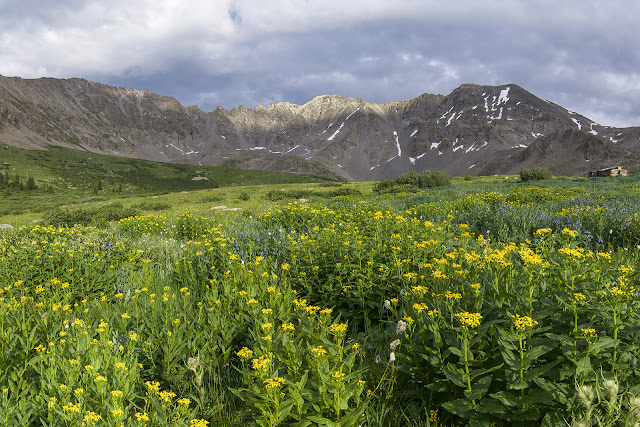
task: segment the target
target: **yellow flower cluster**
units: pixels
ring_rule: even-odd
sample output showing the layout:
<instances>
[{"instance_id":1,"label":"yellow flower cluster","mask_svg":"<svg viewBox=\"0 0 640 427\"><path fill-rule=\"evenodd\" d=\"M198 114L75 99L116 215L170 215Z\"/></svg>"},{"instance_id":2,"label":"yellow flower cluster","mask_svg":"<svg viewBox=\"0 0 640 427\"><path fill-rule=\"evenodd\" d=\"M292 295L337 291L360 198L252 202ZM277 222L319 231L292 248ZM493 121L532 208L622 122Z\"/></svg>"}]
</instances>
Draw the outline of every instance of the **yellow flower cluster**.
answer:
<instances>
[{"instance_id":1,"label":"yellow flower cluster","mask_svg":"<svg viewBox=\"0 0 640 427\"><path fill-rule=\"evenodd\" d=\"M537 230L536 230L534 234L535 235L541 237L545 237L551 234L552 233L552 229L550 228L541 228Z\"/></svg>"},{"instance_id":2,"label":"yellow flower cluster","mask_svg":"<svg viewBox=\"0 0 640 427\"><path fill-rule=\"evenodd\" d=\"M311 347L311 353L316 357L320 357L327 354L327 350L322 346Z\"/></svg>"},{"instance_id":3,"label":"yellow flower cluster","mask_svg":"<svg viewBox=\"0 0 640 427\"><path fill-rule=\"evenodd\" d=\"M285 323L281 325L281 327L282 329L289 332L289 331L293 331L295 330L295 326L291 323Z\"/></svg>"},{"instance_id":4,"label":"yellow flower cluster","mask_svg":"<svg viewBox=\"0 0 640 427\"><path fill-rule=\"evenodd\" d=\"M428 310L428 306L426 304L422 303L415 303L413 304L413 308L416 312L420 313L424 310Z\"/></svg>"},{"instance_id":5,"label":"yellow flower cluster","mask_svg":"<svg viewBox=\"0 0 640 427\"><path fill-rule=\"evenodd\" d=\"M272 388L281 388L285 381L284 378L280 377L276 377L274 378L268 378L263 381L264 386L269 389Z\"/></svg>"},{"instance_id":6,"label":"yellow flower cluster","mask_svg":"<svg viewBox=\"0 0 640 427\"><path fill-rule=\"evenodd\" d=\"M561 233L564 236L568 237L572 239L576 237L578 235L578 231L569 229L568 228L564 228Z\"/></svg>"},{"instance_id":7,"label":"yellow flower cluster","mask_svg":"<svg viewBox=\"0 0 640 427\"><path fill-rule=\"evenodd\" d=\"M169 390L164 390L159 393L160 400L165 403L169 403L172 399L176 397L175 393Z\"/></svg>"},{"instance_id":8,"label":"yellow flower cluster","mask_svg":"<svg viewBox=\"0 0 640 427\"><path fill-rule=\"evenodd\" d=\"M244 347L236 353L239 357L243 359L248 359L252 357L253 351L251 350L247 347Z\"/></svg>"},{"instance_id":9,"label":"yellow flower cluster","mask_svg":"<svg viewBox=\"0 0 640 427\"><path fill-rule=\"evenodd\" d=\"M459 293L455 293L450 291L446 291L445 294L445 298L447 299L456 300L456 301L461 299L462 297L463 296Z\"/></svg>"},{"instance_id":10,"label":"yellow flower cluster","mask_svg":"<svg viewBox=\"0 0 640 427\"><path fill-rule=\"evenodd\" d=\"M340 380L343 378L344 378L345 374L344 372L336 371L331 375L334 379L339 381Z\"/></svg>"},{"instance_id":11,"label":"yellow flower cluster","mask_svg":"<svg viewBox=\"0 0 640 427\"><path fill-rule=\"evenodd\" d=\"M145 422L149 422L151 420L146 412L136 412L135 415L136 418L139 423Z\"/></svg>"},{"instance_id":12,"label":"yellow flower cluster","mask_svg":"<svg viewBox=\"0 0 640 427\"><path fill-rule=\"evenodd\" d=\"M574 303L579 305L583 304L586 300L586 296L584 294L580 293L574 293L573 296Z\"/></svg>"},{"instance_id":13,"label":"yellow flower cluster","mask_svg":"<svg viewBox=\"0 0 640 427\"><path fill-rule=\"evenodd\" d=\"M252 367L253 369L258 371L265 370L269 363L270 363L270 359L267 355L263 355L258 358L252 360Z\"/></svg>"},{"instance_id":14,"label":"yellow flower cluster","mask_svg":"<svg viewBox=\"0 0 640 427\"><path fill-rule=\"evenodd\" d=\"M522 331L533 328L534 327L539 323L531 318L532 317L526 316L521 316L517 314L514 317L514 324L516 328L516 330L521 331Z\"/></svg>"},{"instance_id":15,"label":"yellow flower cluster","mask_svg":"<svg viewBox=\"0 0 640 427\"><path fill-rule=\"evenodd\" d=\"M418 294L416 295L427 294L429 290L429 288L425 286L413 286L411 289L413 293Z\"/></svg>"},{"instance_id":16,"label":"yellow flower cluster","mask_svg":"<svg viewBox=\"0 0 640 427\"><path fill-rule=\"evenodd\" d=\"M332 334L336 335L340 335L346 333L347 329L347 324L343 323L339 323L337 324L333 324L330 326L330 330Z\"/></svg>"},{"instance_id":17,"label":"yellow flower cluster","mask_svg":"<svg viewBox=\"0 0 640 427\"><path fill-rule=\"evenodd\" d=\"M101 416L91 411L88 411L83 420L85 424L93 425L94 424L100 420L101 420Z\"/></svg>"},{"instance_id":18,"label":"yellow flower cluster","mask_svg":"<svg viewBox=\"0 0 640 427\"><path fill-rule=\"evenodd\" d=\"M454 314L462 324L463 327L468 328L474 328L479 326L483 316L479 313L472 313L464 311L466 312L461 312Z\"/></svg>"},{"instance_id":19,"label":"yellow flower cluster","mask_svg":"<svg viewBox=\"0 0 640 427\"><path fill-rule=\"evenodd\" d=\"M159 390L160 386L159 382L155 381L146 381L145 384L150 392L156 392Z\"/></svg>"}]
</instances>

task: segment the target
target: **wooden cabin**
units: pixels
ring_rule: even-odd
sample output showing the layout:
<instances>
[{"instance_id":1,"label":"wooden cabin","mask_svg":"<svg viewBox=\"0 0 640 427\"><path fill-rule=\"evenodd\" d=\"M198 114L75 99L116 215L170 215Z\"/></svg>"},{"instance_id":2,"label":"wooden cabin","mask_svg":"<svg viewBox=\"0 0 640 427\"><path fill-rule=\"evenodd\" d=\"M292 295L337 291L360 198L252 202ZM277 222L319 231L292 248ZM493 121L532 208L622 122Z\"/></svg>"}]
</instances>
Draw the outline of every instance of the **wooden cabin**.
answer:
<instances>
[{"instance_id":1,"label":"wooden cabin","mask_svg":"<svg viewBox=\"0 0 640 427\"><path fill-rule=\"evenodd\" d=\"M628 170L621 166L615 166L607 168L594 171L589 171L588 177L595 177L618 176L628 176Z\"/></svg>"}]
</instances>

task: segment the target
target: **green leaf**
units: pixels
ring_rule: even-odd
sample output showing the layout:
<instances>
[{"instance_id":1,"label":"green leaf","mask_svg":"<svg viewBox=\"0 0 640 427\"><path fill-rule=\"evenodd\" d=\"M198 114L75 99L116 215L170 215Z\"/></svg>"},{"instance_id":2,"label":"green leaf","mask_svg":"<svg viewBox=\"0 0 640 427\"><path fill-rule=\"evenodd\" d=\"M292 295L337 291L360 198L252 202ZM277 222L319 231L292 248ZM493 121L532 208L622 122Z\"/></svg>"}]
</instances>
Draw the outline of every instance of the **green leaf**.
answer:
<instances>
[{"instance_id":1,"label":"green leaf","mask_svg":"<svg viewBox=\"0 0 640 427\"><path fill-rule=\"evenodd\" d=\"M576 365L576 372L575 374L577 378L580 378L587 375L588 374L592 371L591 360L590 362L590 357L587 355L578 361Z\"/></svg>"},{"instance_id":2,"label":"green leaf","mask_svg":"<svg viewBox=\"0 0 640 427\"><path fill-rule=\"evenodd\" d=\"M613 347L620 344L620 340L611 338L609 337L601 337L595 343L592 351L594 355L599 353L602 350Z\"/></svg>"},{"instance_id":3,"label":"green leaf","mask_svg":"<svg viewBox=\"0 0 640 427\"><path fill-rule=\"evenodd\" d=\"M551 362L539 367L525 371L523 380L526 382L531 382L536 378L542 375L557 365L561 360L557 360L552 362Z\"/></svg>"},{"instance_id":4,"label":"green leaf","mask_svg":"<svg viewBox=\"0 0 640 427\"><path fill-rule=\"evenodd\" d=\"M464 392L465 396L470 400L480 400L487 392L490 386L492 379L492 375L489 375L482 378L473 384L472 385L472 391L466 390Z\"/></svg>"},{"instance_id":5,"label":"green leaf","mask_svg":"<svg viewBox=\"0 0 640 427\"><path fill-rule=\"evenodd\" d=\"M553 396L550 392L540 389L533 388L522 398L522 403L533 405L540 404L540 403L544 404L548 404L553 402Z\"/></svg>"},{"instance_id":6,"label":"green leaf","mask_svg":"<svg viewBox=\"0 0 640 427\"><path fill-rule=\"evenodd\" d=\"M517 369L516 370L520 368L520 359L509 349L504 346L501 348L501 352L504 360L507 365L513 369ZM500 341L501 345L504 341Z\"/></svg>"},{"instance_id":7,"label":"green leaf","mask_svg":"<svg viewBox=\"0 0 640 427\"><path fill-rule=\"evenodd\" d=\"M278 421L282 422L283 421L285 420L291 411L293 407L293 403L295 403L290 399L288 399L284 401L280 407L280 410L278 414Z\"/></svg>"},{"instance_id":8,"label":"green leaf","mask_svg":"<svg viewBox=\"0 0 640 427\"><path fill-rule=\"evenodd\" d=\"M308 420L315 424L320 426L331 427L337 427L335 423L332 421L324 417L316 415L309 415Z\"/></svg>"},{"instance_id":9,"label":"green leaf","mask_svg":"<svg viewBox=\"0 0 640 427\"><path fill-rule=\"evenodd\" d=\"M456 399L458 400L449 401L442 404L442 407L449 412L453 413L453 414L465 419L469 419L474 416L474 412L473 408L472 403L464 399Z\"/></svg>"},{"instance_id":10,"label":"green leaf","mask_svg":"<svg viewBox=\"0 0 640 427\"><path fill-rule=\"evenodd\" d=\"M464 358L463 352L458 348L453 346L448 348L449 352L459 357L460 358Z\"/></svg>"},{"instance_id":11,"label":"green leaf","mask_svg":"<svg viewBox=\"0 0 640 427\"><path fill-rule=\"evenodd\" d=\"M519 405L519 397L513 393L508 391L501 391L499 392L490 394L491 397L498 400L503 404L510 407L514 407Z\"/></svg>"},{"instance_id":12,"label":"green leaf","mask_svg":"<svg viewBox=\"0 0 640 427\"><path fill-rule=\"evenodd\" d=\"M541 427L565 427L566 423L563 418L561 414L557 412L548 412L544 417L542 421Z\"/></svg>"},{"instance_id":13,"label":"green leaf","mask_svg":"<svg viewBox=\"0 0 640 427\"><path fill-rule=\"evenodd\" d=\"M553 382L540 377L537 377L534 381L541 389L551 394L553 398L552 401L556 402L562 405L566 405L569 401L568 397L570 392L567 384Z\"/></svg>"},{"instance_id":14,"label":"green leaf","mask_svg":"<svg viewBox=\"0 0 640 427\"><path fill-rule=\"evenodd\" d=\"M525 355L524 360L525 369L538 359L543 355L547 353L556 347L556 345L549 343L544 344L540 345L528 349Z\"/></svg>"},{"instance_id":15,"label":"green leaf","mask_svg":"<svg viewBox=\"0 0 640 427\"><path fill-rule=\"evenodd\" d=\"M446 376L449 380L459 387L463 388L467 388L466 378L463 373L455 371L450 363L448 367L442 366L441 370Z\"/></svg>"}]
</instances>

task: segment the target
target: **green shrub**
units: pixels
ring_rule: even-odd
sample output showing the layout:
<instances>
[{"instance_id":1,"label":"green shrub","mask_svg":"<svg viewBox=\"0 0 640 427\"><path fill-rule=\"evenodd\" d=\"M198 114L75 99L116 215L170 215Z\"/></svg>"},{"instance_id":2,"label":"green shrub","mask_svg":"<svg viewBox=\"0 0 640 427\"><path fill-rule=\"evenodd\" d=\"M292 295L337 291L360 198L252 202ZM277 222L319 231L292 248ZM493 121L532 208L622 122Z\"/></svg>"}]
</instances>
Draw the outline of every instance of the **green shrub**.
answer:
<instances>
[{"instance_id":1,"label":"green shrub","mask_svg":"<svg viewBox=\"0 0 640 427\"><path fill-rule=\"evenodd\" d=\"M406 184L420 188L431 188L449 185L451 182L451 177L447 172L436 170L424 170L420 172L412 171L402 174L397 178L396 183L402 185Z\"/></svg>"},{"instance_id":2,"label":"green shrub","mask_svg":"<svg viewBox=\"0 0 640 427\"><path fill-rule=\"evenodd\" d=\"M520 172L520 178L522 182L548 179L552 178L552 173L547 169L543 167L534 167L530 169L523 168Z\"/></svg>"},{"instance_id":3,"label":"green shrub","mask_svg":"<svg viewBox=\"0 0 640 427\"><path fill-rule=\"evenodd\" d=\"M374 184L373 188L371 189L375 192L384 192L388 190L396 185L395 181L393 180L385 179L387 180L382 180Z\"/></svg>"}]
</instances>

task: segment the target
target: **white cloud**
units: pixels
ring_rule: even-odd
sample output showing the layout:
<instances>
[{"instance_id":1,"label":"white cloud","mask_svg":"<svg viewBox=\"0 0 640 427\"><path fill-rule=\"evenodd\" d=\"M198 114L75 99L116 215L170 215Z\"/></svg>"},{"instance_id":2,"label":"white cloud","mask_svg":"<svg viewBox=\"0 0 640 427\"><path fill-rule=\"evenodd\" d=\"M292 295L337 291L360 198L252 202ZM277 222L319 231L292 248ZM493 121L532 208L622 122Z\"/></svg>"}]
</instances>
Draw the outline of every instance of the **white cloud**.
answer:
<instances>
[{"instance_id":1,"label":"white cloud","mask_svg":"<svg viewBox=\"0 0 640 427\"><path fill-rule=\"evenodd\" d=\"M83 77L122 85L135 84L144 89L172 95L184 102L253 106L257 103L285 100L300 103L327 92L379 102L415 97L423 92L447 93L462 83L496 84L516 83L541 96L581 112L581 107L618 123L630 123L639 117L640 81L635 17L640 11L640 4L619 1L601 2L593 0L535 1L459 0L451 3L440 0L405 0L393 3L387 0L182 0L111 0L19 1L0 0L0 74L27 77ZM590 99L600 99L601 107L595 108Z\"/></svg>"}]
</instances>

